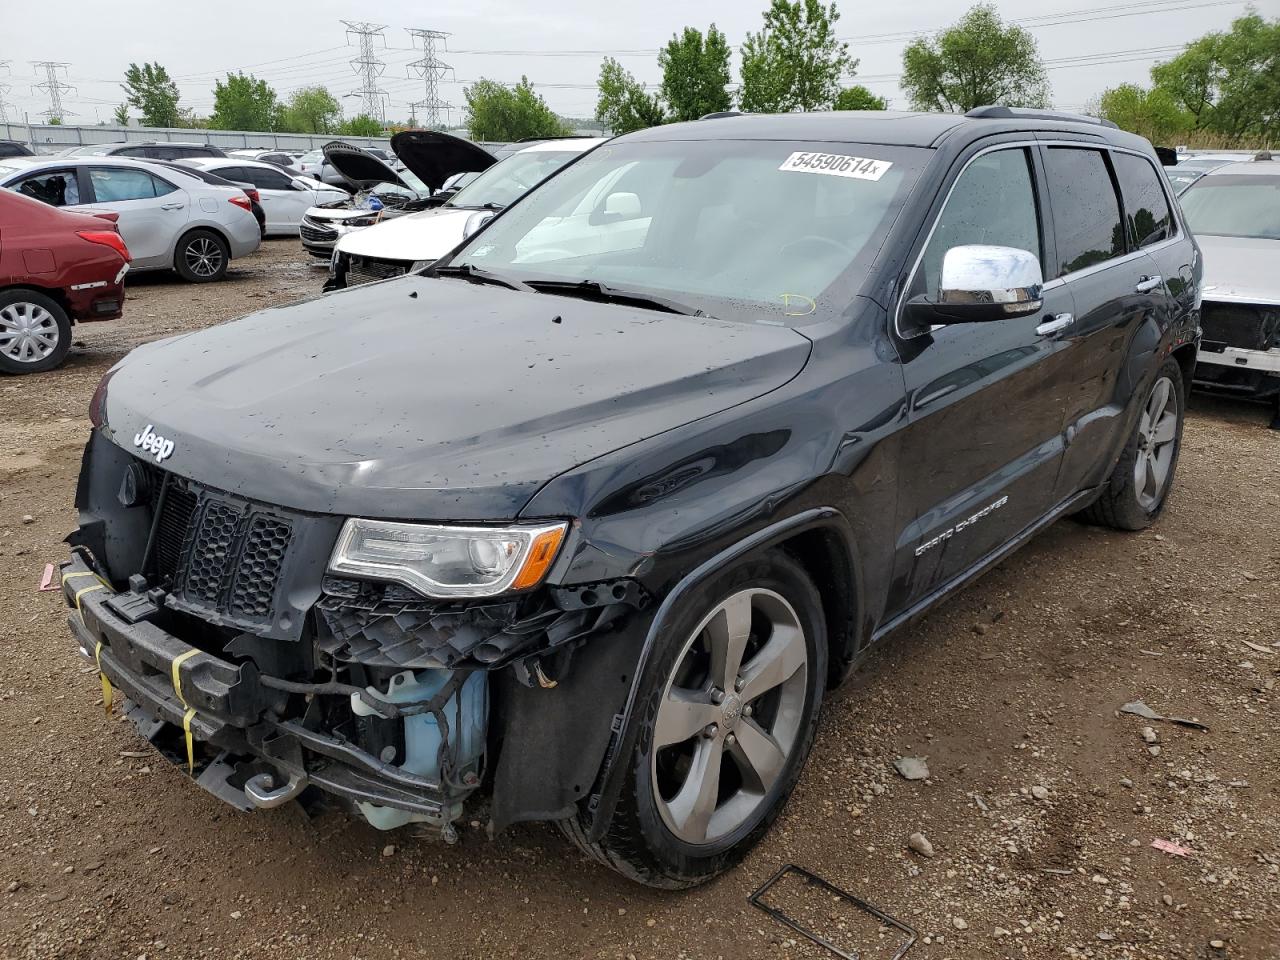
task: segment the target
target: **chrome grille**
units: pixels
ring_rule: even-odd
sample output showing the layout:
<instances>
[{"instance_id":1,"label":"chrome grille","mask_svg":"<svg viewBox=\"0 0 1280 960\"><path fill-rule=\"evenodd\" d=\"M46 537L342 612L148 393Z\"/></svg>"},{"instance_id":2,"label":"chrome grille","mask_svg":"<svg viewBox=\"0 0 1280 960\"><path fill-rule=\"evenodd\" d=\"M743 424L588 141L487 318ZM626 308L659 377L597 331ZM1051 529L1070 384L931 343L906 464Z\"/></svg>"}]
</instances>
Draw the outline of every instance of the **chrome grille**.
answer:
<instances>
[{"instance_id":1,"label":"chrome grille","mask_svg":"<svg viewBox=\"0 0 1280 960\"><path fill-rule=\"evenodd\" d=\"M330 227L322 225L314 221L304 219L300 226L300 236L304 241L317 242L331 242L337 240L338 234L336 230Z\"/></svg>"}]
</instances>

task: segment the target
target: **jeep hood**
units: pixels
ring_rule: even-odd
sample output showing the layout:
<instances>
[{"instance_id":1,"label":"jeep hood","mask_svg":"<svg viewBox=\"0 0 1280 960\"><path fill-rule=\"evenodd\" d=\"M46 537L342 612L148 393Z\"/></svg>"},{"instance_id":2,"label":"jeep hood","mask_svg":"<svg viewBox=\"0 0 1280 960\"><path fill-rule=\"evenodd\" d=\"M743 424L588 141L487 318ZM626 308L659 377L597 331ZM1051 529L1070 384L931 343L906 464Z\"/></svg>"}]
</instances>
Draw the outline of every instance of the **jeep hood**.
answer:
<instances>
[{"instance_id":1,"label":"jeep hood","mask_svg":"<svg viewBox=\"0 0 1280 960\"><path fill-rule=\"evenodd\" d=\"M116 444L142 457L133 441L147 428L174 444L162 467L214 487L299 510L374 517L456 520L512 519L550 479L598 456L760 396L786 383L805 366L811 342L791 328L733 323L477 285L462 280L410 276L257 313L240 320L139 348L112 370L106 392L104 430Z\"/></svg>"},{"instance_id":2,"label":"jeep hood","mask_svg":"<svg viewBox=\"0 0 1280 960\"><path fill-rule=\"evenodd\" d=\"M441 132L424 130L408 130L395 134L391 139L390 145L392 150L412 173L429 186L433 192L438 191L448 178L458 173L483 171L496 162L496 158L487 150L470 141Z\"/></svg>"},{"instance_id":3,"label":"jeep hood","mask_svg":"<svg viewBox=\"0 0 1280 960\"><path fill-rule=\"evenodd\" d=\"M1203 298L1210 301L1273 304L1280 303L1280 281L1277 277L1276 265L1280 262L1280 240L1217 236L1197 234L1196 239L1204 257Z\"/></svg>"}]
</instances>

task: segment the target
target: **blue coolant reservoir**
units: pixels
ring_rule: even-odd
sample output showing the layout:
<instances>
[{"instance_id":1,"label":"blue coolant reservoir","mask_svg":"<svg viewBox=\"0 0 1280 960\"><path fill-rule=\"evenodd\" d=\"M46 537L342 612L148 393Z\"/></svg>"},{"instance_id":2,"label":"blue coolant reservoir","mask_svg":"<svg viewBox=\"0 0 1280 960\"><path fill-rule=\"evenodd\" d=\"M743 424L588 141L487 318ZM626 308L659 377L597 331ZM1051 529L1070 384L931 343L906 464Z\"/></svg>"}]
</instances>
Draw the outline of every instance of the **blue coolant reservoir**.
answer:
<instances>
[{"instance_id":1,"label":"blue coolant reservoir","mask_svg":"<svg viewBox=\"0 0 1280 960\"><path fill-rule=\"evenodd\" d=\"M477 771L486 740L488 707L486 670L474 671L442 709L448 725L450 749L455 759L454 776L459 779L465 771ZM435 715L425 713L404 719L405 757L400 769L434 780L440 780L439 756L442 739ZM452 677L452 670L402 671L393 677L386 690L369 687L371 693L396 703L424 702L439 693ZM391 829L410 822L430 820L427 816L361 801L357 806L370 824L379 829ZM352 695L352 712L363 716L374 715L372 711L358 696ZM446 816L449 821L461 813L459 802L456 810L447 811Z\"/></svg>"}]
</instances>

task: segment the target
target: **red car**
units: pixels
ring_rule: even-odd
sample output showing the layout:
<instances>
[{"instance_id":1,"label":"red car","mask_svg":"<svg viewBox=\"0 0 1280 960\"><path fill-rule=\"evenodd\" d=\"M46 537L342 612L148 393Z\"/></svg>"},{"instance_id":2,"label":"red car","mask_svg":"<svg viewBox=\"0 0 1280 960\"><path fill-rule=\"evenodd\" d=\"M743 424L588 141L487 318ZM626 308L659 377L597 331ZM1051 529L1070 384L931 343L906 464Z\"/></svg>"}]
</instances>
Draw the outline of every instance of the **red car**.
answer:
<instances>
[{"instance_id":1,"label":"red car","mask_svg":"<svg viewBox=\"0 0 1280 960\"><path fill-rule=\"evenodd\" d=\"M114 214L95 216L58 209L8 190L0 189L0 373L18 374L51 370L64 360L71 346L71 323L119 318L122 311L124 278L131 256L114 223Z\"/></svg>"}]
</instances>

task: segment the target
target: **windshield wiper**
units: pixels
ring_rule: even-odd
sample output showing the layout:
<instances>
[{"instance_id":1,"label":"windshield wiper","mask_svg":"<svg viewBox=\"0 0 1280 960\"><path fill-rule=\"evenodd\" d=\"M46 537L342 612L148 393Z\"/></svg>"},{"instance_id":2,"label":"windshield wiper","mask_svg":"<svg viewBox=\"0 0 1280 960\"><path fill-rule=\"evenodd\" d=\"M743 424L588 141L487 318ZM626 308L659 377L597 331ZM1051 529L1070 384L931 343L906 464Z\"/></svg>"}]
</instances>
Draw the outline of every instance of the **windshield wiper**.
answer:
<instances>
[{"instance_id":1,"label":"windshield wiper","mask_svg":"<svg viewBox=\"0 0 1280 960\"><path fill-rule=\"evenodd\" d=\"M706 316L705 311L672 299L644 292L623 289L594 280L569 281L535 279L527 282L526 286L545 293L611 302L631 304L676 314L691 316Z\"/></svg>"},{"instance_id":2,"label":"windshield wiper","mask_svg":"<svg viewBox=\"0 0 1280 960\"><path fill-rule=\"evenodd\" d=\"M532 288L519 280L477 267L470 263L450 264L438 267L433 270L434 275L448 277L453 276L460 277L472 282L496 285L519 291L528 291Z\"/></svg>"}]
</instances>

